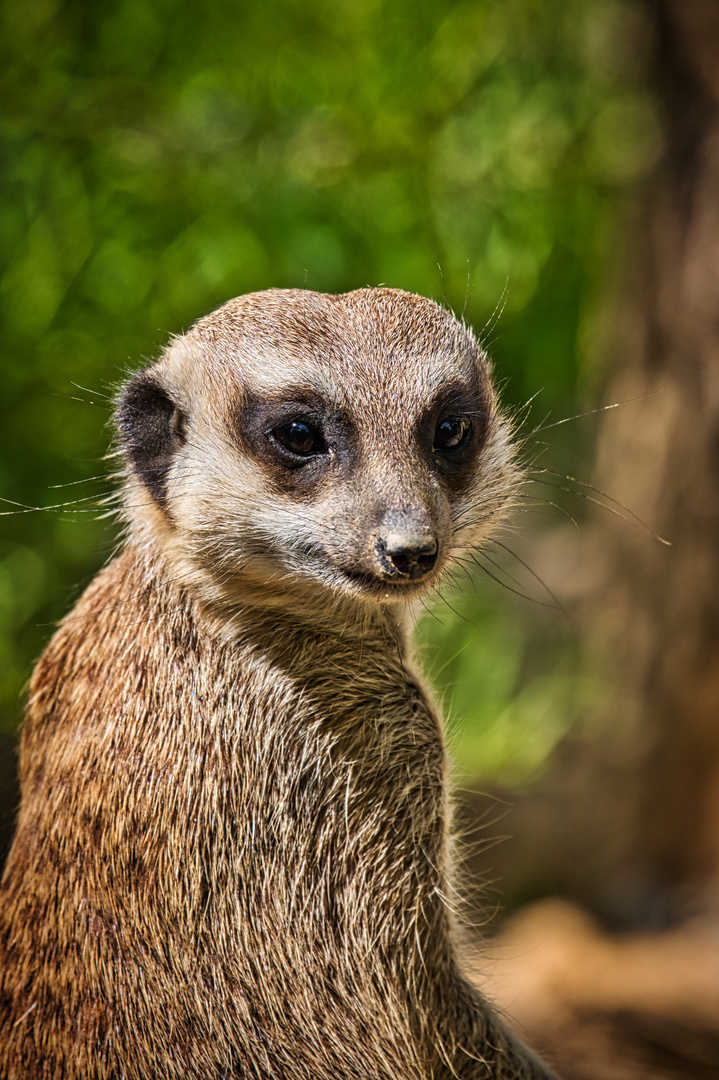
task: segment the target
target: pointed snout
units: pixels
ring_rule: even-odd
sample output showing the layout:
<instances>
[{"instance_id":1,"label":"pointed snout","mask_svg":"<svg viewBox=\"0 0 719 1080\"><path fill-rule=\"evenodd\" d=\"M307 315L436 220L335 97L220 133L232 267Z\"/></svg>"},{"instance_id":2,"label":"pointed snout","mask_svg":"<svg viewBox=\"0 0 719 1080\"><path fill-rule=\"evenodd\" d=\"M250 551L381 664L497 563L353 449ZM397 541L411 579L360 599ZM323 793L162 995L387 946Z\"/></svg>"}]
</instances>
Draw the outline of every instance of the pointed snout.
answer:
<instances>
[{"instance_id":1,"label":"pointed snout","mask_svg":"<svg viewBox=\"0 0 719 1080\"><path fill-rule=\"evenodd\" d=\"M427 576L435 567L438 555L438 540L428 513L423 509L389 510L382 519L378 533L375 548L383 573L387 577L417 581Z\"/></svg>"}]
</instances>

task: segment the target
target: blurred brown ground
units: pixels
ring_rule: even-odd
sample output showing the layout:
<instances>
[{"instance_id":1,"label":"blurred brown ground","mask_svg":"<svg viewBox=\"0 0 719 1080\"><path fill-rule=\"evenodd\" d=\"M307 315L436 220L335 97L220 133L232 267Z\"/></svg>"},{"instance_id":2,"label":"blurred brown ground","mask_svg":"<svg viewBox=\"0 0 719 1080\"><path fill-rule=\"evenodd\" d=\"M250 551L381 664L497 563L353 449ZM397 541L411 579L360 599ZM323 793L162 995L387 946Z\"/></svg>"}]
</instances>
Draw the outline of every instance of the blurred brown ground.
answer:
<instances>
[{"instance_id":1,"label":"blurred brown ground","mask_svg":"<svg viewBox=\"0 0 719 1080\"><path fill-rule=\"evenodd\" d=\"M490 944L491 961L485 951L474 959L474 977L525 1041L548 1059L566 1080L647 1080L651 1078L713 1080L719 1076L719 920L699 917L671 930L655 934L608 935L584 910L563 900L548 900L524 909L504 927L502 934Z\"/></svg>"}]
</instances>

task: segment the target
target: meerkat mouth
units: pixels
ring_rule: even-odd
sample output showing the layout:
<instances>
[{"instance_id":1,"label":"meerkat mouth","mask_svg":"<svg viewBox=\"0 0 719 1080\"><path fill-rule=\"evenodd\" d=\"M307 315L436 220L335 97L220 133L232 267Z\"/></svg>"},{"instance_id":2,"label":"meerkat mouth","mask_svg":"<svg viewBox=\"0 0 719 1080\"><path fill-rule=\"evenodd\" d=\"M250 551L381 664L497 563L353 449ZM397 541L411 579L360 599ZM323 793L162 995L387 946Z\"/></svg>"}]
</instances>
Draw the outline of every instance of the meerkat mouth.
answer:
<instances>
[{"instance_id":1,"label":"meerkat mouth","mask_svg":"<svg viewBox=\"0 0 719 1080\"><path fill-rule=\"evenodd\" d=\"M407 597L407 594L415 595L421 592L427 591L431 584L429 573L413 578L406 576L382 576L370 572L343 568L341 572L344 578L354 586L359 587L364 595L369 595L374 598L381 598L389 594Z\"/></svg>"}]
</instances>

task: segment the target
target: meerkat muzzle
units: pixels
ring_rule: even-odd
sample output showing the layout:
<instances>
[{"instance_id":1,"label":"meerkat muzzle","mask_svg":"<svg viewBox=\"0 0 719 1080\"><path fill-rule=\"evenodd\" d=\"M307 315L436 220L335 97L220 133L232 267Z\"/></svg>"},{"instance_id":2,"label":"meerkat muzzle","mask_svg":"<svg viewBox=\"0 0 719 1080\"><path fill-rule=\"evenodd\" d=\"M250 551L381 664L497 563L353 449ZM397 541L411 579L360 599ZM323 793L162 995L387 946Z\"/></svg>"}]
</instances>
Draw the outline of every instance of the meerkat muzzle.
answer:
<instances>
[{"instance_id":1,"label":"meerkat muzzle","mask_svg":"<svg viewBox=\"0 0 719 1080\"><path fill-rule=\"evenodd\" d=\"M381 529L375 545L375 550L384 575L394 578L399 577L414 581L420 580L428 575L435 567L438 555L438 544L428 513L421 508L388 512L384 517Z\"/></svg>"}]
</instances>

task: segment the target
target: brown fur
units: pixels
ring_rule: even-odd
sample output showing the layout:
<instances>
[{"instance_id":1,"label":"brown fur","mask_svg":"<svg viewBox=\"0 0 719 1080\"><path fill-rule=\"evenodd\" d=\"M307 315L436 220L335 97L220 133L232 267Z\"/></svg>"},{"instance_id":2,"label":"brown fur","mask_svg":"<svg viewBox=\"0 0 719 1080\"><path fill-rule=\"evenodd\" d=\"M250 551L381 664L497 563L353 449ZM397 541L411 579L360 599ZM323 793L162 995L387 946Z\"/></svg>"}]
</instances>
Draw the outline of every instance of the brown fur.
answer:
<instances>
[{"instance_id":1,"label":"brown fur","mask_svg":"<svg viewBox=\"0 0 719 1080\"><path fill-rule=\"evenodd\" d=\"M129 534L123 551L94 581L45 651L32 680L21 753L22 805L0 897L0 1071L4 1078L274 1078L547 1078L547 1070L516 1042L458 971L451 911L446 768L441 722L412 665L401 624L410 600L434 584L450 560L487 534L510 500L516 476L505 424L497 410L486 361L471 335L435 303L397 291L377 288L337 297L276 291L239 298L201 321L126 389L118 411L122 443L129 462L124 502ZM437 566L419 581L400 580L388 570L381 539L409 514L438 544ZM329 452L287 468L267 426L288 401L298 415L319 415ZM433 427L449 407L473 417L473 444L448 465L431 447Z\"/></svg>"}]
</instances>

